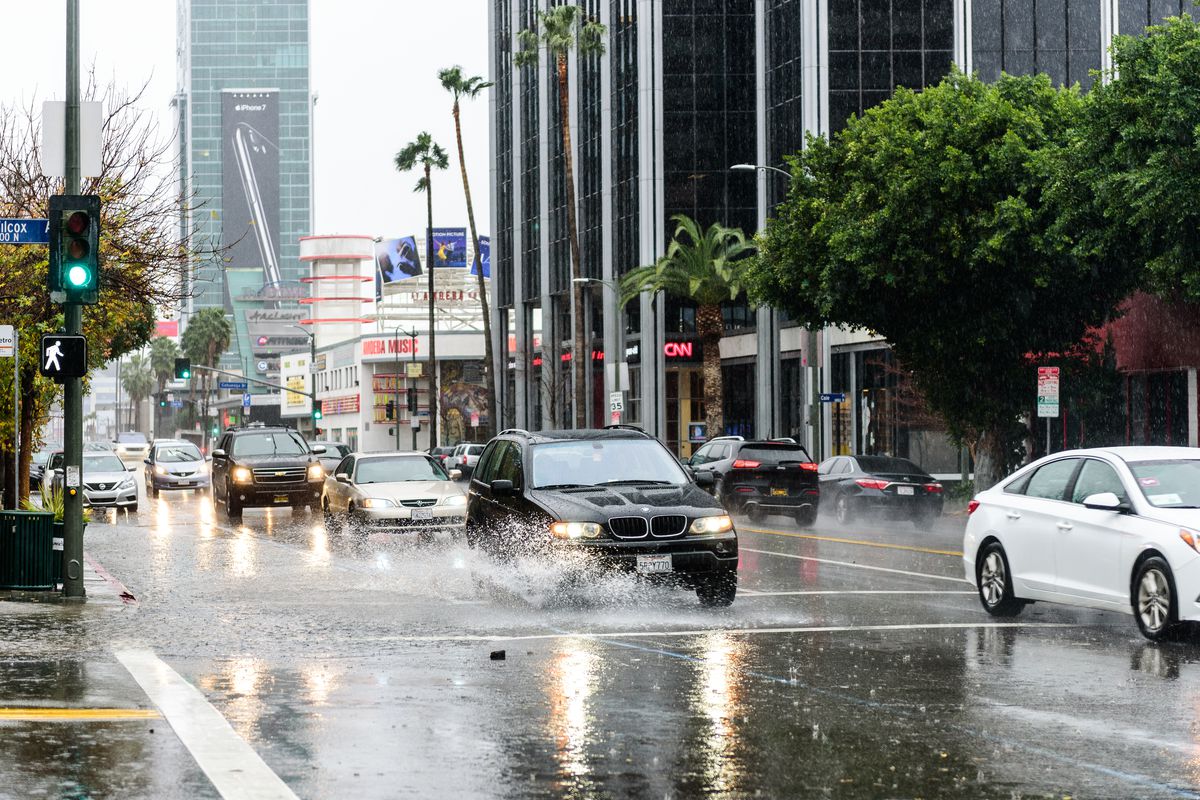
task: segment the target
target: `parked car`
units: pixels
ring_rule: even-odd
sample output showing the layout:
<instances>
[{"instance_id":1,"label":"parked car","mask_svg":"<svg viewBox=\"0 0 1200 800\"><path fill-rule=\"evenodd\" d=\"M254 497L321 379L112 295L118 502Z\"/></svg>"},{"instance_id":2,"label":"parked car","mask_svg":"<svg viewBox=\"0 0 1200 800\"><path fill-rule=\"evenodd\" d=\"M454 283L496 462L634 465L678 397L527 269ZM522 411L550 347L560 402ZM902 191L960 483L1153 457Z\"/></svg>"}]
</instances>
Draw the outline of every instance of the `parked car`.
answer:
<instances>
[{"instance_id":1,"label":"parked car","mask_svg":"<svg viewBox=\"0 0 1200 800\"><path fill-rule=\"evenodd\" d=\"M347 526L354 532L418 533L418 541L431 541L438 531L460 532L465 521L466 497L461 487L455 483L434 457L424 453L404 451L399 453L348 454L325 479L323 506L326 528L331 533L337 533Z\"/></svg>"},{"instance_id":2,"label":"parked car","mask_svg":"<svg viewBox=\"0 0 1200 800\"><path fill-rule=\"evenodd\" d=\"M704 605L728 605L736 598L738 546L734 523L717 500L696 482L711 485L711 476L692 477L657 439L633 428L614 429L529 432L506 430L488 444L472 477L468 495L466 534L468 546L479 547L502 558L521 553L584 555L584 569L621 570L694 588Z\"/></svg>"},{"instance_id":3,"label":"parked car","mask_svg":"<svg viewBox=\"0 0 1200 800\"><path fill-rule=\"evenodd\" d=\"M826 503L832 505L836 519L842 525L848 524L861 515L873 514L892 519L907 519L918 527L926 526L943 512L943 487L937 480L908 459L885 456L834 456L822 462L818 469L822 493Z\"/></svg>"},{"instance_id":4,"label":"parked car","mask_svg":"<svg viewBox=\"0 0 1200 800\"><path fill-rule=\"evenodd\" d=\"M444 463L445 468L459 470L464 478L469 478L474 470L485 447L485 444L460 443L453 450Z\"/></svg>"},{"instance_id":5,"label":"parked car","mask_svg":"<svg viewBox=\"0 0 1200 800\"><path fill-rule=\"evenodd\" d=\"M34 452L31 456L29 472L29 483L31 492L40 490L41 483L45 470L48 461L55 449L45 449Z\"/></svg>"},{"instance_id":6,"label":"parked car","mask_svg":"<svg viewBox=\"0 0 1200 800\"><path fill-rule=\"evenodd\" d=\"M181 441L156 440L145 463L145 485L150 496L155 497L163 490L208 488L210 484L208 465L204 457L194 445Z\"/></svg>"},{"instance_id":7,"label":"parked car","mask_svg":"<svg viewBox=\"0 0 1200 800\"><path fill-rule=\"evenodd\" d=\"M51 452L47 458L42 474L37 487L39 492L44 494L51 489L52 483L52 479L56 470L61 471L64 463L65 454L63 450L59 449ZM89 452L85 446L85 453ZM31 492L33 487L31 484Z\"/></svg>"},{"instance_id":8,"label":"parked car","mask_svg":"<svg viewBox=\"0 0 1200 800\"><path fill-rule=\"evenodd\" d=\"M221 436L212 453L211 493L215 503L223 503L228 517L239 518L246 507L290 506L294 509L305 507L314 511L320 503L324 482L324 471L317 457L325 452L324 446L317 444L311 446L293 429L281 426L250 425L230 427Z\"/></svg>"},{"instance_id":9,"label":"parked car","mask_svg":"<svg viewBox=\"0 0 1200 800\"><path fill-rule=\"evenodd\" d=\"M791 440L746 441L740 437L720 437L703 444L689 459L688 464L697 474L708 473L714 476L714 494L724 507L736 513L745 513L756 523L769 515L784 515L792 517L803 527L811 526L817 518L820 496L816 465L804 447Z\"/></svg>"},{"instance_id":10,"label":"parked car","mask_svg":"<svg viewBox=\"0 0 1200 800\"><path fill-rule=\"evenodd\" d=\"M102 440L84 442L83 449L86 452L115 452L115 443Z\"/></svg>"},{"instance_id":11,"label":"parked car","mask_svg":"<svg viewBox=\"0 0 1200 800\"><path fill-rule=\"evenodd\" d=\"M122 432L118 434L114 449L119 458L128 466L142 463L149 456L150 445L145 435L139 432Z\"/></svg>"},{"instance_id":12,"label":"parked car","mask_svg":"<svg viewBox=\"0 0 1200 800\"><path fill-rule=\"evenodd\" d=\"M969 516L962 544L965 575L977 588L984 610L996 617L1014 616L1030 601L1048 601L1133 614L1144 637L1155 641L1170 636L1182 621L1200 621L1200 532L1200 449L1177 447L1115 447L1054 453L1020 469L997 485L978 494L968 505Z\"/></svg>"},{"instance_id":13,"label":"parked car","mask_svg":"<svg viewBox=\"0 0 1200 800\"><path fill-rule=\"evenodd\" d=\"M111 507L124 508L132 512L138 511L138 492L134 474L114 452L84 451L82 458L82 484L84 505L94 507ZM65 468L61 464L48 473L52 490L61 491L65 484ZM56 461L52 455L50 463Z\"/></svg>"},{"instance_id":14,"label":"parked car","mask_svg":"<svg viewBox=\"0 0 1200 800\"><path fill-rule=\"evenodd\" d=\"M455 446L442 446L433 448L428 452L446 469L448 459L453 453L455 449Z\"/></svg>"},{"instance_id":15,"label":"parked car","mask_svg":"<svg viewBox=\"0 0 1200 800\"><path fill-rule=\"evenodd\" d=\"M325 447L325 452L319 456L319 460L326 474L330 475L345 456L351 454L351 449L349 445L340 442L332 441L311 441L309 446L319 445Z\"/></svg>"}]
</instances>

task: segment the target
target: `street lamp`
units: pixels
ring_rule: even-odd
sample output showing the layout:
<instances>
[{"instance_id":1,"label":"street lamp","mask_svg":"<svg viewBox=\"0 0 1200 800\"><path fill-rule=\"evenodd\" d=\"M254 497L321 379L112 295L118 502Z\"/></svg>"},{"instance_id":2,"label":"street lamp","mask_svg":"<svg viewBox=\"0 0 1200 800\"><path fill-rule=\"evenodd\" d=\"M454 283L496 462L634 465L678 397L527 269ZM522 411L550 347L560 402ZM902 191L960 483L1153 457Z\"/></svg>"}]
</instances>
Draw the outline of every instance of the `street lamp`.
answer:
<instances>
[{"instance_id":1,"label":"street lamp","mask_svg":"<svg viewBox=\"0 0 1200 800\"><path fill-rule=\"evenodd\" d=\"M308 336L310 340L310 358L308 368L310 379L309 385L312 396L310 399L310 403L315 401L316 389L316 365L315 336L314 332L300 325L292 324L291 327L300 330ZM314 438L315 436L315 423L314 421Z\"/></svg>"},{"instance_id":2,"label":"street lamp","mask_svg":"<svg viewBox=\"0 0 1200 800\"><path fill-rule=\"evenodd\" d=\"M399 332L404 332L411 340L410 352L411 358L411 363L415 363L416 349L416 330L403 331L401 326L397 325L393 331L394 352L395 356L394 379L394 403L393 420L395 424L395 449L399 451L400 385L400 365L398 341ZM412 426L412 451L417 449L417 428ZM416 415L415 404L411 413Z\"/></svg>"},{"instance_id":3,"label":"street lamp","mask_svg":"<svg viewBox=\"0 0 1200 800\"><path fill-rule=\"evenodd\" d=\"M743 171L774 171L790 179L792 176L790 172L778 167L767 165L758 165L743 163L730 166L730 170Z\"/></svg>"}]
</instances>

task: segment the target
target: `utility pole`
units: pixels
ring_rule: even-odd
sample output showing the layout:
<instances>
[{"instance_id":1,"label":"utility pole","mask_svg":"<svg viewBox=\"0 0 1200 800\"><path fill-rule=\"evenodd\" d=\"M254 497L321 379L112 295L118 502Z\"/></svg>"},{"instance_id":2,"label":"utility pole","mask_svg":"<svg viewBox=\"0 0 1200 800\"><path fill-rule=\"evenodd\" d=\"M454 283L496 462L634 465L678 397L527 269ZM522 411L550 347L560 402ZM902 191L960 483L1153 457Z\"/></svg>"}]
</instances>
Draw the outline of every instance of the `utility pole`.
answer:
<instances>
[{"instance_id":1,"label":"utility pole","mask_svg":"<svg viewBox=\"0 0 1200 800\"><path fill-rule=\"evenodd\" d=\"M82 571L83 549L82 436L82 380L76 376L64 380L64 488L69 490L73 481L78 489L73 495L70 491L63 491L64 515L63 591L67 598L83 598L85 594ZM80 193L79 110L79 0L66 0L65 192L68 196ZM64 308L66 334L82 335L82 308L80 302L65 302Z\"/></svg>"},{"instance_id":2,"label":"utility pole","mask_svg":"<svg viewBox=\"0 0 1200 800\"><path fill-rule=\"evenodd\" d=\"M395 450L399 452L400 408L400 361L398 343L398 334L400 330L398 325L393 331L393 344L395 361L394 372L394 397L393 416L394 428Z\"/></svg>"}]
</instances>

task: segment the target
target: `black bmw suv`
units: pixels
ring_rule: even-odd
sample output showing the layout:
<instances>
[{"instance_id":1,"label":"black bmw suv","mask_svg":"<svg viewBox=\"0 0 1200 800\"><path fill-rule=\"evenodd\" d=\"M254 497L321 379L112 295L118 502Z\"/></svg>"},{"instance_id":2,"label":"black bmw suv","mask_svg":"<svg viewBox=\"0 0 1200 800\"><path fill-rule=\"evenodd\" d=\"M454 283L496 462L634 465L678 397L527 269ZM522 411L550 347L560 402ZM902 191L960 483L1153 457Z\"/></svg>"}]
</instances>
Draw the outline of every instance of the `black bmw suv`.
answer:
<instances>
[{"instance_id":1,"label":"black bmw suv","mask_svg":"<svg viewBox=\"0 0 1200 800\"><path fill-rule=\"evenodd\" d=\"M223 502L230 517L239 517L245 507L289 506L293 508L307 507L311 510L319 506L324 483L324 471L317 457L326 451L323 445L310 446L295 430L281 426L248 425L227 428L212 452L211 492L214 502Z\"/></svg>"},{"instance_id":2,"label":"black bmw suv","mask_svg":"<svg viewBox=\"0 0 1200 800\"><path fill-rule=\"evenodd\" d=\"M490 441L473 472L469 490L466 529L467 544L501 555L560 550L587 553L598 567L629 571L693 588L704 605L728 605L736 598L738 546L734 524L717 500L701 487L658 440L637 429L624 427L595 430L540 431L506 430Z\"/></svg>"}]
</instances>

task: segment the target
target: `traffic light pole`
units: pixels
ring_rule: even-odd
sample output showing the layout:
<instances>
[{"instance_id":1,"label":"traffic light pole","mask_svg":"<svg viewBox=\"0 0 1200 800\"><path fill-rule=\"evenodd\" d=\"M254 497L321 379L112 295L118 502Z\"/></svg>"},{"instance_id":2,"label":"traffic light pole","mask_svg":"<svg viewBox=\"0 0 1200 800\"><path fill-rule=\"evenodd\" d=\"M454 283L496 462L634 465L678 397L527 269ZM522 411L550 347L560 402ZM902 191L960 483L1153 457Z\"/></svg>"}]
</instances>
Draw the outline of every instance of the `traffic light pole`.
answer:
<instances>
[{"instance_id":1,"label":"traffic light pole","mask_svg":"<svg viewBox=\"0 0 1200 800\"><path fill-rule=\"evenodd\" d=\"M82 568L83 548L82 435L82 379L74 377L64 380L64 511L63 594L69 598L85 598ZM65 195L78 195L80 188L79 133L79 0L67 0L66 21ZM77 302L64 303L65 328L68 335L82 335L82 305ZM71 492L73 481L75 492Z\"/></svg>"}]
</instances>

